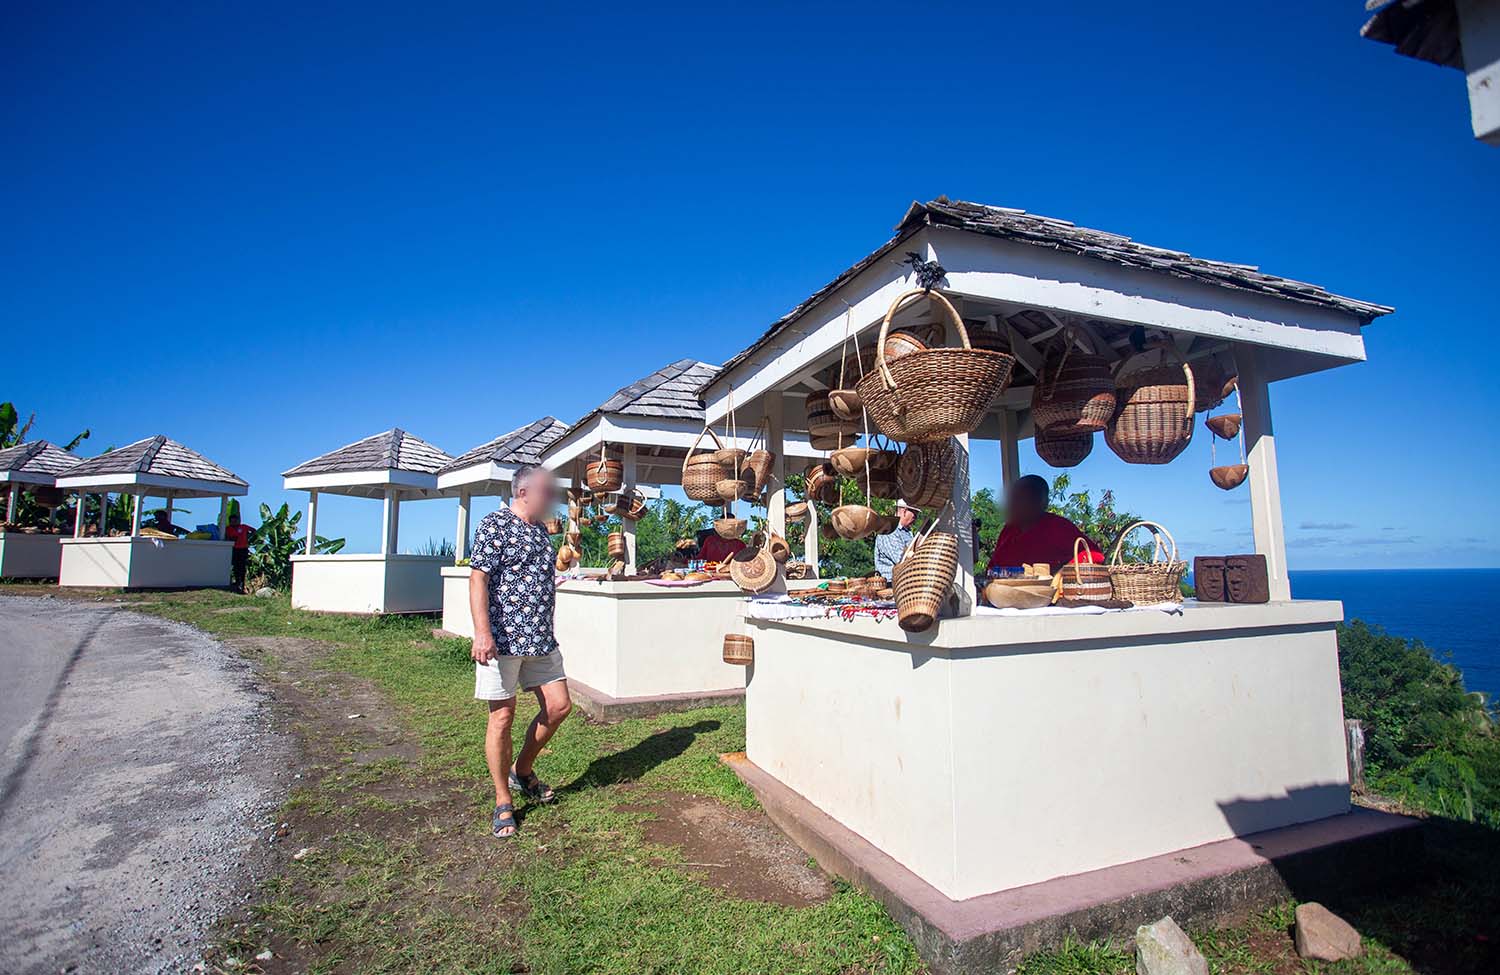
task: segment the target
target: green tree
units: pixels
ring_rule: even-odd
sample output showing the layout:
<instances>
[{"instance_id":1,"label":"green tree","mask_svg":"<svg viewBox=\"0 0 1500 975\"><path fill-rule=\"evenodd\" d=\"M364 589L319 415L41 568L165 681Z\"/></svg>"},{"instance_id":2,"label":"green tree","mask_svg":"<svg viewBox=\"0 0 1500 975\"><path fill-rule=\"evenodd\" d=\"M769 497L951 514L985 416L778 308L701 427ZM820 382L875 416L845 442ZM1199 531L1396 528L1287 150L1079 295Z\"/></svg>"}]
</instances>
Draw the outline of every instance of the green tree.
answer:
<instances>
[{"instance_id":1,"label":"green tree","mask_svg":"<svg viewBox=\"0 0 1500 975\"><path fill-rule=\"evenodd\" d=\"M36 417L35 413L30 413L24 423L20 422L20 413L12 401L0 402L0 450L26 442L29 433L35 422ZM75 436L61 448L71 453L83 440L90 436L90 431L86 429Z\"/></svg>"},{"instance_id":2,"label":"green tree","mask_svg":"<svg viewBox=\"0 0 1500 975\"><path fill-rule=\"evenodd\" d=\"M306 538L298 535L302 511L291 512L286 502L274 511L263 502L260 507L261 524L252 532L247 570L247 578L262 579L264 585L277 589L289 589L292 573L291 557L306 550ZM316 535L314 542L315 553L334 554L341 550L346 542L343 538L331 539Z\"/></svg>"}]
</instances>

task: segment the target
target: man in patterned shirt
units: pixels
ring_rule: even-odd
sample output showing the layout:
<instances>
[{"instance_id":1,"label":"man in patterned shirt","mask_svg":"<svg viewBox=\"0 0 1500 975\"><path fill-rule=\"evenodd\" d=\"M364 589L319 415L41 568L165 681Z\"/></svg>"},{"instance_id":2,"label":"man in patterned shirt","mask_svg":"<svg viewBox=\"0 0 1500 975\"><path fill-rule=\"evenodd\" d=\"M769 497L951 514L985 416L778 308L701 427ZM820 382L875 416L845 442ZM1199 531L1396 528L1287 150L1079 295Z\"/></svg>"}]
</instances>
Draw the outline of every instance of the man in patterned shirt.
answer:
<instances>
[{"instance_id":1,"label":"man in patterned shirt","mask_svg":"<svg viewBox=\"0 0 1500 975\"><path fill-rule=\"evenodd\" d=\"M519 469L512 480L513 497L510 504L483 518L477 527L472 548L469 600L474 627L472 655L476 665L475 698L487 701L490 709L484 751L496 794L491 832L498 838L510 838L516 834L513 791L544 804L556 798L554 791L536 776L532 763L573 708L554 629L555 584L553 548L542 523L557 502L557 487L549 470L527 464ZM511 766L512 727L518 690L535 691L540 711L526 731L523 747Z\"/></svg>"}]
</instances>

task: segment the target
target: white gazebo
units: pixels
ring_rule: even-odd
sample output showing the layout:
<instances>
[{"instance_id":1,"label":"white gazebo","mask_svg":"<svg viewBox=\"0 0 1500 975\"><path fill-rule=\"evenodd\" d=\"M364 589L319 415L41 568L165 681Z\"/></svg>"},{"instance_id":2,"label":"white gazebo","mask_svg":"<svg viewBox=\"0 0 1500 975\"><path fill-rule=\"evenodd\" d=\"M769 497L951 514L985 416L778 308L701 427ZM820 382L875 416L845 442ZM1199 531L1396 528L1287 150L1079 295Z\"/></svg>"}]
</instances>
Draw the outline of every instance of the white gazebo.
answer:
<instances>
[{"instance_id":1,"label":"white gazebo","mask_svg":"<svg viewBox=\"0 0 1500 975\"><path fill-rule=\"evenodd\" d=\"M441 567L449 561L443 556L400 554L398 545L401 502L440 497L436 473L453 458L441 450L401 430L389 429L305 462L283 473L284 489L309 492L306 552L293 557L292 606L304 610L357 614L438 612L442 604ZM324 554L315 552L319 496L328 494L382 500L380 548L378 552Z\"/></svg>"},{"instance_id":2,"label":"white gazebo","mask_svg":"<svg viewBox=\"0 0 1500 975\"><path fill-rule=\"evenodd\" d=\"M37 440L0 450L0 484L6 487L5 527L0 530L0 578L56 578L59 574L61 555L61 531L55 524L45 529L22 529L14 525L21 493L29 489L56 490L56 479L78 463L80 458L45 440Z\"/></svg>"},{"instance_id":3,"label":"white gazebo","mask_svg":"<svg viewBox=\"0 0 1500 975\"><path fill-rule=\"evenodd\" d=\"M128 588L196 588L229 586L232 543L222 540L230 497L246 495L249 486L243 479L178 442L158 435L77 463L55 481L58 488L79 492L74 538L63 538L59 582L62 586ZM220 497L217 538L165 538L141 535L142 504L145 497L160 497L169 511L175 499ZM133 500L129 533L109 537L106 521L110 494L129 494ZM100 504L98 537L85 537L85 498L89 494L98 495Z\"/></svg>"},{"instance_id":4,"label":"white gazebo","mask_svg":"<svg viewBox=\"0 0 1500 975\"><path fill-rule=\"evenodd\" d=\"M465 563L470 555L471 534L470 515L472 498L478 496L499 496L504 504L509 501L512 478L521 466L539 463L540 453L562 436L568 426L550 415L477 446L447 464L438 471L437 487L444 496L457 496L459 501L455 537L455 561ZM468 580L470 571L466 564L454 564L441 568L443 629L456 635L472 636L472 625L468 600Z\"/></svg>"},{"instance_id":5,"label":"white gazebo","mask_svg":"<svg viewBox=\"0 0 1500 975\"><path fill-rule=\"evenodd\" d=\"M773 814L817 859L867 887L888 904L938 971L1005 970L1063 912L1079 937L1116 933L1181 906L1168 895L1217 871L1268 869L1270 857L1384 832L1406 821L1350 811L1335 627L1343 615L1340 603L1291 599L1269 394L1271 382L1363 360L1362 326L1392 310L1240 265L1202 259L1022 211L939 199L910 207L891 239L788 314L719 371L703 390L708 423L720 422L732 401L742 415L766 415L778 435L787 411L837 370L847 328L868 344L895 298L918 285L899 255L915 252L966 321L1017 358L1016 377L973 436L957 438L959 468L944 528L958 536L960 570L949 617L920 635L874 619L763 619L747 607L755 648L747 686L747 755L735 765ZM1020 474L1016 442L1030 432L1029 405L1044 343L1067 327L1069 340L1116 363L1147 339L1163 339L1192 363L1211 358L1238 378L1247 448L1255 549L1268 563L1272 601L1257 606L1187 602L1178 613L1143 610L1090 615L1014 615L975 608L968 461L971 440L997 439L1006 482ZM930 320L936 313L920 298L896 319L897 326ZM1241 882L1230 902L1265 896L1274 884Z\"/></svg>"}]
</instances>

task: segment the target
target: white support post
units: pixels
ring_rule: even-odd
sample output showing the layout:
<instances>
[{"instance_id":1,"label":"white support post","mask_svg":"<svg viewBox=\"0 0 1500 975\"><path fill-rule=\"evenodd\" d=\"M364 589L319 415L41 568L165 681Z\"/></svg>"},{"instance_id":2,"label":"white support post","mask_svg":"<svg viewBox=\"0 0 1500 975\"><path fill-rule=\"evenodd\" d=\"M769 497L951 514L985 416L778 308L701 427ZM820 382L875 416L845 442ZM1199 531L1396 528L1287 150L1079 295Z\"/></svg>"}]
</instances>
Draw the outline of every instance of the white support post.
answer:
<instances>
[{"instance_id":1,"label":"white support post","mask_svg":"<svg viewBox=\"0 0 1500 975\"><path fill-rule=\"evenodd\" d=\"M459 495L455 539L455 550L457 558L465 559L470 557L469 526L471 496L468 488L461 488Z\"/></svg>"},{"instance_id":2,"label":"white support post","mask_svg":"<svg viewBox=\"0 0 1500 975\"><path fill-rule=\"evenodd\" d=\"M401 500L400 492L393 492L393 498L391 512L390 545L388 554L399 554L399 527Z\"/></svg>"},{"instance_id":3,"label":"white support post","mask_svg":"<svg viewBox=\"0 0 1500 975\"><path fill-rule=\"evenodd\" d=\"M1246 346L1235 346L1235 356L1246 446L1255 551L1266 558L1271 600L1290 600L1291 591L1287 567L1286 546L1268 384L1261 373L1256 349Z\"/></svg>"},{"instance_id":4,"label":"white support post","mask_svg":"<svg viewBox=\"0 0 1500 975\"><path fill-rule=\"evenodd\" d=\"M814 501L808 500L807 505L808 513L804 538L804 562L808 565L813 579L820 578L819 527L817 509Z\"/></svg>"},{"instance_id":5,"label":"white support post","mask_svg":"<svg viewBox=\"0 0 1500 975\"><path fill-rule=\"evenodd\" d=\"M768 489L767 510L767 526L770 533L786 538L785 495L785 481L786 467L784 435L784 400L780 390L772 389L763 394L764 412L766 420L765 449L771 451L773 456L772 478Z\"/></svg>"},{"instance_id":6,"label":"white support post","mask_svg":"<svg viewBox=\"0 0 1500 975\"><path fill-rule=\"evenodd\" d=\"M1019 462L1019 417L1016 412L1008 409L1002 409L1000 413L1002 479L1001 494L1021 476Z\"/></svg>"},{"instance_id":7,"label":"white support post","mask_svg":"<svg viewBox=\"0 0 1500 975\"><path fill-rule=\"evenodd\" d=\"M86 505L88 495L81 491L76 494L76 502L75 521L73 537L80 538L84 536Z\"/></svg>"},{"instance_id":8,"label":"white support post","mask_svg":"<svg viewBox=\"0 0 1500 975\"><path fill-rule=\"evenodd\" d=\"M172 496L170 492L164 492L163 497L163 501L166 521L170 524L175 525L172 508Z\"/></svg>"},{"instance_id":9,"label":"white support post","mask_svg":"<svg viewBox=\"0 0 1500 975\"><path fill-rule=\"evenodd\" d=\"M6 515L6 523L14 523L16 515L16 508L18 499L19 485L14 483L9 487Z\"/></svg>"},{"instance_id":10,"label":"white support post","mask_svg":"<svg viewBox=\"0 0 1500 975\"><path fill-rule=\"evenodd\" d=\"M307 514L306 542L305 551L307 555L315 555L316 547L317 525L317 507L318 493L315 489L309 491Z\"/></svg>"},{"instance_id":11,"label":"white support post","mask_svg":"<svg viewBox=\"0 0 1500 975\"><path fill-rule=\"evenodd\" d=\"M139 493L135 493L132 497L133 500L130 533L131 537L138 536L140 532L141 518L143 506L143 495Z\"/></svg>"},{"instance_id":12,"label":"white support post","mask_svg":"<svg viewBox=\"0 0 1500 975\"><path fill-rule=\"evenodd\" d=\"M394 517L394 489L388 487L384 493L382 511L382 527L380 548L381 554L390 554L394 541L395 530Z\"/></svg>"},{"instance_id":13,"label":"white support post","mask_svg":"<svg viewBox=\"0 0 1500 975\"><path fill-rule=\"evenodd\" d=\"M953 589L958 601L956 616L972 616L977 598L973 569L976 558L973 545L972 510L970 491L970 442L968 434L954 438L955 468L952 501L952 522L949 528L956 534L958 545L958 572Z\"/></svg>"},{"instance_id":14,"label":"white support post","mask_svg":"<svg viewBox=\"0 0 1500 975\"><path fill-rule=\"evenodd\" d=\"M621 521L626 547L625 572L628 576L635 574L637 567L637 522L622 517ZM623 489L627 491L636 487L638 471L637 448L635 444L627 444L623 447L622 472Z\"/></svg>"}]
</instances>

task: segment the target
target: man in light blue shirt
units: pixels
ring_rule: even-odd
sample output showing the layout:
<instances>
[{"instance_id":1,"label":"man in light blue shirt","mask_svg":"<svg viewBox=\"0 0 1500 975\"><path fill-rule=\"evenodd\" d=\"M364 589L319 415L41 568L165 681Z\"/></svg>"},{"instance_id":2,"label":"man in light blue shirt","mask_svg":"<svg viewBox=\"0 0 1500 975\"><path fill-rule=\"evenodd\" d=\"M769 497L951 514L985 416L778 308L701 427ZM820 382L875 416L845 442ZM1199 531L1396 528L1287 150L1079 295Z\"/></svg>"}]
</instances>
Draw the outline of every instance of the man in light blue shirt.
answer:
<instances>
[{"instance_id":1,"label":"man in light blue shirt","mask_svg":"<svg viewBox=\"0 0 1500 975\"><path fill-rule=\"evenodd\" d=\"M889 582L892 578L894 565L901 560L914 537L911 527L915 520L917 511L903 500L896 501L897 527L889 533L877 536L874 545L874 565L879 574Z\"/></svg>"}]
</instances>

